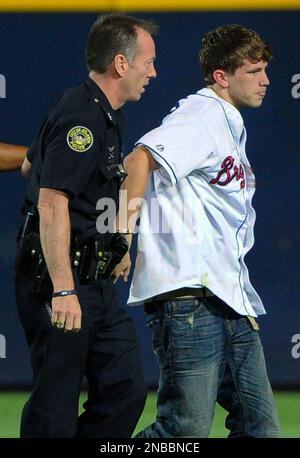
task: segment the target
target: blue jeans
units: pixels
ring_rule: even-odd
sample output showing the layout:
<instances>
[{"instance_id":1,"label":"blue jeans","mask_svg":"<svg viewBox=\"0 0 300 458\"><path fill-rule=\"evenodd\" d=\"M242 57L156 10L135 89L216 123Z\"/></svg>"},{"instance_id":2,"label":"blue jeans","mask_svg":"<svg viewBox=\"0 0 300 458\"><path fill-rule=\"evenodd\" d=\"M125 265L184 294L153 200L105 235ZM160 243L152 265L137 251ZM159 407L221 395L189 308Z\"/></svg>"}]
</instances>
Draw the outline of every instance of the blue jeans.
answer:
<instances>
[{"instance_id":1,"label":"blue jeans","mask_svg":"<svg viewBox=\"0 0 300 458\"><path fill-rule=\"evenodd\" d=\"M160 375L157 406L158 410L156 422L139 433L136 437L205 437L209 435L214 416L216 401L227 410L226 427L230 430L229 437L279 437L279 422L272 392L267 374L262 346L258 332L252 328L248 318L237 314L216 297L163 301L160 307L148 315L148 323L153 332L153 346L160 368Z\"/></svg>"}]
</instances>

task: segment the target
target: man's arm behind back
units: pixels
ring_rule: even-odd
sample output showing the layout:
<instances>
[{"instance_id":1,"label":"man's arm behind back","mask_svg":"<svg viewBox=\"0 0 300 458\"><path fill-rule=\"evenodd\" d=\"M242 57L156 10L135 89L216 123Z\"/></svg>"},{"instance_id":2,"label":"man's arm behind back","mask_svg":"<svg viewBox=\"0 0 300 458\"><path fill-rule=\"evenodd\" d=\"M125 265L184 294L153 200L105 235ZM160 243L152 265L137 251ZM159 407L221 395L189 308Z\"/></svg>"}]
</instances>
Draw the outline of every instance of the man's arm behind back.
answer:
<instances>
[{"instance_id":1,"label":"man's arm behind back","mask_svg":"<svg viewBox=\"0 0 300 458\"><path fill-rule=\"evenodd\" d=\"M19 169L21 166L25 157L28 147L17 145L10 144L0 143L0 171L10 171Z\"/></svg>"}]
</instances>

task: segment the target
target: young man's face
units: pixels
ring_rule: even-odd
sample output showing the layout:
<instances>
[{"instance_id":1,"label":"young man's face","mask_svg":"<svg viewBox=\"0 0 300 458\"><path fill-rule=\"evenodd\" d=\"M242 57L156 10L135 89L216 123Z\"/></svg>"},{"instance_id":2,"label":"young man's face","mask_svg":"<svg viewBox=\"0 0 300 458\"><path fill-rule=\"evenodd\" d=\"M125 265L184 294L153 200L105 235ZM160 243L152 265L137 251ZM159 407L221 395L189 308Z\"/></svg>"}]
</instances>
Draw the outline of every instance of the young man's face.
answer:
<instances>
[{"instance_id":1,"label":"young man's face","mask_svg":"<svg viewBox=\"0 0 300 458\"><path fill-rule=\"evenodd\" d=\"M253 107L258 107L261 105L267 89L269 82L266 72L267 63L263 61L253 63L245 59L243 65L237 69L233 75L231 75L225 72L226 77L228 84L227 92L228 100L231 103L237 108L244 106Z\"/></svg>"},{"instance_id":2,"label":"young man's face","mask_svg":"<svg viewBox=\"0 0 300 458\"><path fill-rule=\"evenodd\" d=\"M127 100L138 101L143 93L145 92L145 88L149 83L150 79L156 77L156 71L154 66L155 56L155 45L153 39L147 32L142 29L138 29L137 34L137 52L133 61L129 66L124 83L126 84Z\"/></svg>"}]
</instances>

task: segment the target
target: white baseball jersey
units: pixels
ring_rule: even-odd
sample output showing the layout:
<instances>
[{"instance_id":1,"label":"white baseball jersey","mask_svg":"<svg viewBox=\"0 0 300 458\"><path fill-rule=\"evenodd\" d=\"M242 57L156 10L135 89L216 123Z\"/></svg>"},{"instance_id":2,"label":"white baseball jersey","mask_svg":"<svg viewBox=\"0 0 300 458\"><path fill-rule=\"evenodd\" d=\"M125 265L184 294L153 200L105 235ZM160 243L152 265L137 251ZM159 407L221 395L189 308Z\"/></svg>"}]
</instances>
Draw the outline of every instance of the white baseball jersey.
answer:
<instances>
[{"instance_id":1,"label":"white baseball jersey","mask_svg":"<svg viewBox=\"0 0 300 458\"><path fill-rule=\"evenodd\" d=\"M206 287L240 314L254 316L265 313L261 300L252 286L244 259L254 242L253 230L255 215L251 202L255 189L254 177L245 153L246 132L240 112L232 105L216 95L211 89L205 88L179 102L159 127L144 135L137 143L145 145L161 167L151 173L144 202L141 207L138 251L128 303L135 304L160 294L186 287Z\"/></svg>"}]
</instances>

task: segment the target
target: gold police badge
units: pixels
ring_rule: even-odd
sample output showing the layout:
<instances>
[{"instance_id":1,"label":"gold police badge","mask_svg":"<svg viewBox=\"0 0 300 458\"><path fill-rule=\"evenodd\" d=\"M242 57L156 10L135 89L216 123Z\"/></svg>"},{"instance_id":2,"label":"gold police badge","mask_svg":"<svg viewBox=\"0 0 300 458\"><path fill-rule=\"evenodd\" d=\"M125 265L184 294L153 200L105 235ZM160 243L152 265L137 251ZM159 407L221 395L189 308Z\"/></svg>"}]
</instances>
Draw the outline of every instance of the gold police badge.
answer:
<instances>
[{"instance_id":1,"label":"gold police badge","mask_svg":"<svg viewBox=\"0 0 300 458\"><path fill-rule=\"evenodd\" d=\"M86 151L90 149L92 147L93 143L93 137L92 133L88 128L81 126L76 126L69 130L69 131L67 135L67 142L70 148L75 151L80 152Z\"/></svg>"}]
</instances>

